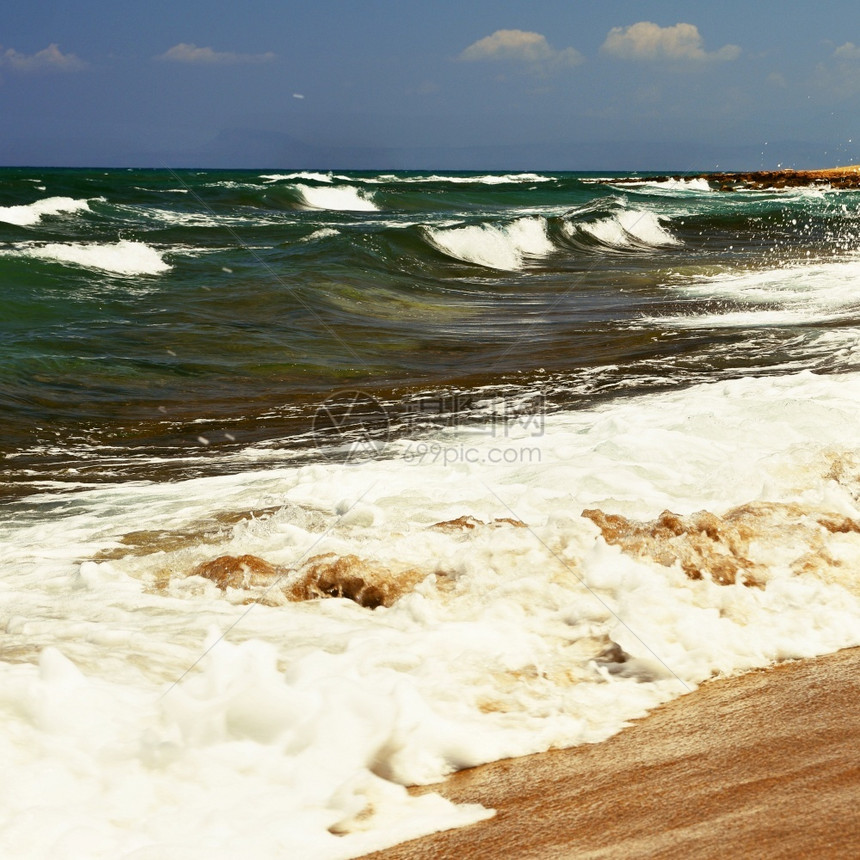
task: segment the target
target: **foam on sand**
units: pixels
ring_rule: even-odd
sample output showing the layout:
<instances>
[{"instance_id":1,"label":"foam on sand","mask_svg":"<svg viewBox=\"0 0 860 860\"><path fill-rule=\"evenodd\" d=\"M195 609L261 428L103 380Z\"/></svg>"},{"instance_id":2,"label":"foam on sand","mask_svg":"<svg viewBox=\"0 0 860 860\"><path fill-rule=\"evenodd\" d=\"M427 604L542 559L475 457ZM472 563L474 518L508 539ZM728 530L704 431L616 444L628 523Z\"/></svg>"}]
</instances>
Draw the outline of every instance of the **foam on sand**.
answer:
<instances>
[{"instance_id":1,"label":"foam on sand","mask_svg":"<svg viewBox=\"0 0 860 860\"><path fill-rule=\"evenodd\" d=\"M246 472L164 483L140 482L80 489L28 502L53 514L0 521L3 657L0 667L0 753L5 763L0 802L8 824L0 833L3 855L121 857L135 851L168 858L344 858L489 815L483 807L455 807L435 794L413 799L403 786L438 782L455 770L498 759L606 739L637 717L715 676L836 650L860 642L860 455L855 430L860 414L860 374L803 374L709 384L513 423L497 434L497 424L438 431L433 449L406 438L390 444L381 460L261 468L250 452Z\"/></svg>"},{"instance_id":2,"label":"foam on sand","mask_svg":"<svg viewBox=\"0 0 860 860\"><path fill-rule=\"evenodd\" d=\"M529 860L536 857L600 857L606 860L627 860L631 857L852 857L856 855L856 770L850 766L860 742L860 720L856 705L860 688L860 649L852 649L812 660L786 663L772 670L713 682L695 694L665 706L606 743L496 763L455 775L440 790L456 802L479 802L499 809L499 817L483 824L418 840L372 855L372 860L435 860L440 857L488 857L502 855L509 860Z\"/></svg>"}]
</instances>

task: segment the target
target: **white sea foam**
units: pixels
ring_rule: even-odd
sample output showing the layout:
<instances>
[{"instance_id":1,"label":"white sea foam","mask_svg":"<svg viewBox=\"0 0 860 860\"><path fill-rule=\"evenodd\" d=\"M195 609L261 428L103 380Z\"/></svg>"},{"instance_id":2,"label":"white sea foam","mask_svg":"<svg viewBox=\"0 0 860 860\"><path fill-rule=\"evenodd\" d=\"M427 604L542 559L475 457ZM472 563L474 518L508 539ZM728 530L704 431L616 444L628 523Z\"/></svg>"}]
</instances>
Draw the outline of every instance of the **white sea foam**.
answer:
<instances>
[{"instance_id":1,"label":"white sea foam","mask_svg":"<svg viewBox=\"0 0 860 860\"><path fill-rule=\"evenodd\" d=\"M320 228L307 236L302 240L309 242L331 237L339 235L340 231L333 228Z\"/></svg>"},{"instance_id":2,"label":"white sea foam","mask_svg":"<svg viewBox=\"0 0 860 860\"><path fill-rule=\"evenodd\" d=\"M340 211L378 211L378 207L374 202L370 193L349 186L327 187L317 187L298 184L294 187L300 192L303 201L307 208Z\"/></svg>"},{"instance_id":3,"label":"white sea foam","mask_svg":"<svg viewBox=\"0 0 860 860\"><path fill-rule=\"evenodd\" d=\"M19 255L101 270L123 275L156 275L167 271L172 267L165 262L161 253L145 243L127 240L121 240L115 243L54 243L27 246L15 251Z\"/></svg>"},{"instance_id":4,"label":"white sea foam","mask_svg":"<svg viewBox=\"0 0 860 860\"><path fill-rule=\"evenodd\" d=\"M333 179L331 172L326 174L317 172L307 171L302 172L297 172L286 174L269 174L261 175L260 178L268 182L288 181L298 179L323 183L332 183ZM351 181L356 181L354 177L346 177Z\"/></svg>"},{"instance_id":5,"label":"white sea foam","mask_svg":"<svg viewBox=\"0 0 860 860\"><path fill-rule=\"evenodd\" d=\"M828 510L833 517L860 518L859 374L821 377L805 374L704 385L511 424L445 431L431 440L400 440L383 460L254 471L178 482L97 487L33 500L29 517L0 519L3 649L0 653L0 754L2 761L0 851L6 856L210 858L351 857L418 834L475 820L483 810L453 807L437 797L409 798L401 785L436 781L455 768L557 746L602 740L645 711L711 677L860 643L860 535L848 529L812 531L818 558L835 560L822 574L789 565L795 548L778 523L758 533L749 550L766 571L761 588L717 584L609 545L580 513L585 507L648 520L667 508L684 515L703 508L719 513L747 501L803 511ZM222 591L192 570L217 555L253 553L281 565L328 552L416 570L428 577L387 608L365 609L344 598L269 605L246 602L280 592ZM519 519L529 527L430 528L433 523L462 517ZM274 513L213 531L213 514L268 508ZM599 655L613 641L629 655L614 665ZM201 539L159 543L161 532L174 529ZM108 548L113 560L92 558Z\"/></svg>"},{"instance_id":6,"label":"white sea foam","mask_svg":"<svg viewBox=\"0 0 860 860\"><path fill-rule=\"evenodd\" d=\"M664 193L673 194L689 192L703 193L715 192L706 178L696 177L697 178L682 179L669 178L663 182L645 181L627 181L620 187L624 189L641 190L646 190L650 193Z\"/></svg>"},{"instance_id":7,"label":"white sea foam","mask_svg":"<svg viewBox=\"0 0 860 860\"><path fill-rule=\"evenodd\" d=\"M579 231L587 234L606 246L622 249L659 247L679 244L679 240L661 223L661 219L654 213L646 210L624 209L610 217L590 222L564 222L564 228L569 235L574 236Z\"/></svg>"},{"instance_id":8,"label":"white sea foam","mask_svg":"<svg viewBox=\"0 0 860 860\"><path fill-rule=\"evenodd\" d=\"M242 225L268 223L281 223L280 218L276 222L269 216L265 216L258 212L228 215L209 211L181 211L150 206L130 205L118 205L113 208L123 214L129 216L131 220L145 219L165 224L195 227L236 226Z\"/></svg>"},{"instance_id":9,"label":"white sea foam","mask_svg":"<svg viewBox=\"0 0 860 860\"><path fill-rule=\"evenodd\" d=\"M144 186L133 186L134 190L149 192L153 192L164 194L180 193L185 194L190 193L190 189L186 188L177 188L155 189Z\"/></svg>"},{"instance_id":10,"label":"white sea foam","mask_svg":"<svg viewBox=\"0 0 860 860\"><path fill-rule=\"evenodd\" d=\"M30 204L0 207L0 221L20 226L30 226L37 223L44 217L85 211L89 211L89 205L87 199L77 199L65 197L49 197Z\"/></svg>"},{"instance_id":11,"label":"white sea foam","mask_svg":"<svg viewBox=\"0 0 860 860\"><path fill-rule=\"evenodd\" d=\"M445 254L464 261L499 270L520 270L529 258L539 258L552 253L554 247L547 234L546 220L538 217L526 217L501 225L487 224L445 228L431 227L426 228L426 233L431 243Z\"/></svg>"},{"instance_id":12,"label":"white sea foam","mask_svg":"<svg viewBox=\"0 0 860 860\"><path fill-rule=\"evenodd\" d=\"M666 317L649 317L644 319L650 323L684 329L695 328L736 328L779 327L804 324L810 322L810 316L808 312L793 310L772 310L762 309L755 311L747 310L685 315ZM829 317L819 317L817 321L826 322Z\"/></svg>"},{"instance_id":13,"label":"white sea foam","mask_svg":"<svg viewBox=\"0 0 860 860\"><path fill-rule=\"evenodd\" d=\"M823 185L809 186L799 186L782 189L770 189L771 193L776 193L781 197L797 198L809 200L826 200L830 195L837 194L852 194L853 192L849 190L834 188L828 184Z\"/></svg>"},{"instance_id":14,"label":"white sea foam","mask_svg":"<svg viewBox=\"0 0 860 860\"><path fill-rule=\"evenodd\" d=\"M405 176L393 174L383 174L371 177L362 177L338 176L335 178L361 182L369 184L390 183L412 184L433 183L466 184L480 184L491 185L552 182L556 181L554 177L531 173L509 173L505 174L459 175L433 175Z\"/></svg>"},{"instance_id":15,"label":"white sea foam","mask_svg":"<svg viewBox=\"0 0 860 860\"><path fill-rule=\"evenodd\" d=\"M845 316L854 317L859 303L856 286L860 275L860 259L853 257L832 262L816 263L694 279L672 287L684 295L722 300L728 305L723 313L692 314L655 318L653 322L681 327L745 327L759 325L795 325L833 321Z\"/></svg>"}]
</instances>

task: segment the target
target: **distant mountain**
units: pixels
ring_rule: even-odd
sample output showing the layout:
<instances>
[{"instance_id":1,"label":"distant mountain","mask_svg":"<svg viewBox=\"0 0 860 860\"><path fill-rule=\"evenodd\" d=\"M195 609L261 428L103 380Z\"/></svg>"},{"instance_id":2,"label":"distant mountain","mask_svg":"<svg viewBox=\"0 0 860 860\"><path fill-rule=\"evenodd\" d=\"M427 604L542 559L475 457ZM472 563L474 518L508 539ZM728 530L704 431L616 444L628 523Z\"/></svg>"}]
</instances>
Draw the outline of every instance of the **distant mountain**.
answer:
<instances>
[{"instance_id":1,"label":"distant mountain","mask_svg":"<svg viewBox=\"0 0 860 860\"><path fill-rule=\"evenodd\" d=\"M783 168L810 169L847 164L860 160L860 154L828 152L827 145L796 141L723 145L684 141L640 141L542 142L529 145L445 146L413 147L355 146L308 142L285 133L253 128L225 128L203 146L185 150L151 149L120 139L75 139L30 141L11 138L0 142L0 165L52 166L250 168L409 170L533 170L689 172L757 170Z\"/></svg>"},{"instance_id":2,"label":"distant mountain","mask_svg":"<svg viewBox=\"0 0 860 860\"><path fill-rule=\"evenodd\" d=\"M324 168L381 170L388 169L416 170L427 169L474 170L676 171L771 169L779 167L814 168L845 162L830 156L824 145L793 141L769 143L765 152L760 144L724 146L691 142L604 141L456 147L362 147L312 144L282 133L250 129L225 130L198 151L182 154L182 160L189 166Z\"/></svg>"}]
</instances>

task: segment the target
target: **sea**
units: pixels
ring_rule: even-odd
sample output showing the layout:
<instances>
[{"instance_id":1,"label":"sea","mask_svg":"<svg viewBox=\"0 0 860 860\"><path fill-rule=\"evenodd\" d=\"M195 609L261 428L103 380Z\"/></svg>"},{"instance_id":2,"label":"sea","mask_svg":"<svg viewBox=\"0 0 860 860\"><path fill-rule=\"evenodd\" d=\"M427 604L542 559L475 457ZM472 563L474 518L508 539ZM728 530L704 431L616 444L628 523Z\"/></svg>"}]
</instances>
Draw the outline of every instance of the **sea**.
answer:
<instances>
[{"instance_id":1,"label":"sea","mask_svg":"<svg viewBox=\"0 0 860 860\"><path fill-rule=\"evenodd\" d=\"M493 817L493 810L408 791L480 763L604 740L656 707L715 679L860 644L860 195L826 187L724 192L689 173L659 180L630 173L124 170L14 168L0 174L0 856L61 860L232 860L237 857L344 860L424 834Z\"/></svg>"}]
</instances>

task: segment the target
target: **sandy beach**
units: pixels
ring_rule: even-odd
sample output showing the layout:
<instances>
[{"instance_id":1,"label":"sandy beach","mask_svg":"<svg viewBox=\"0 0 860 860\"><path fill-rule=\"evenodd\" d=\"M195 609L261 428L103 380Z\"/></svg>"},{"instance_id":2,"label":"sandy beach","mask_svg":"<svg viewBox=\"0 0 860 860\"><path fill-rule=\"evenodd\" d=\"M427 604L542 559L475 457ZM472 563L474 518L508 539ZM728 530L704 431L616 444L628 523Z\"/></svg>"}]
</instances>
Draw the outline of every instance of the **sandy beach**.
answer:
<instances>
[{"instance_id":1,"label":"sandy beach","mask_svg":"<svg viewBox=\"0 0 860 860\"><path fill-rule=\"evenodd\" d=\"M860 856L857 811L860 800L860 717L858 711L860 647L813 659L785 663L769 669L708 683L693 693L669 703L602 744L503 761L459 773L435 789L456 802L478 802L498 810L495 818L465 828L441 833L366 856L375 860L422 860L469 857L620 860L624 858L721 858L729 856L780 858L846 858Z\"/></svg>"}]
</instances>

